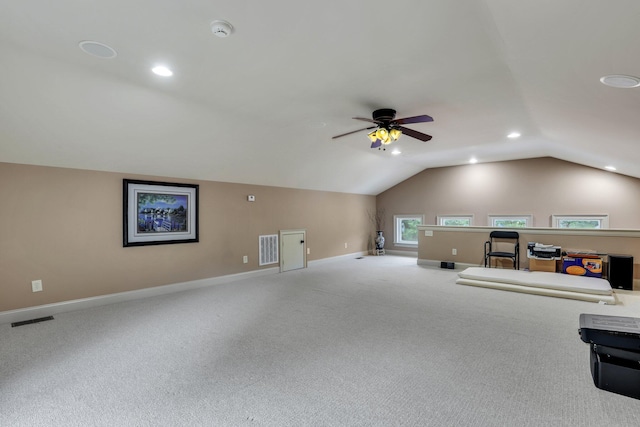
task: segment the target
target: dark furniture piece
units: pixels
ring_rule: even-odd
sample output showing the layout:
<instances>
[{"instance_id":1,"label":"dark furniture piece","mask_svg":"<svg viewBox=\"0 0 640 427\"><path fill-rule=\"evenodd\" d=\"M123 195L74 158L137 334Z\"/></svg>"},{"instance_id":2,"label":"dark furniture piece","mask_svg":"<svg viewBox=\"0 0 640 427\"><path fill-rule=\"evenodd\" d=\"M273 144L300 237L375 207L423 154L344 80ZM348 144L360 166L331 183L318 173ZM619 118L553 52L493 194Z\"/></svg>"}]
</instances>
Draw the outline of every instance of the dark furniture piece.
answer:
<instances>
[{"instance_id":1,"label":"dark furniture piece","mask_svg":"<svg viewBox=\"0 0 640 427\"><path fill-rule=\"evenodd\" d=\"M612 288L627 290L633 290L633 268L634 258L630 255L622 255L608 254L608 272L607 276Z\"/></svg>"},{"instance_id":2,"label":"dark furniture piece","mask_svg":"<svg viewBox=\"0 0 640 427\"><path fill-rule=\"evenodd\" d=\"M590 366L594 385L600 389L634 398L640 399L640 319L636 318L588 314L582 313L579 319L580 326L579 333L582 340L590 345Z\"/></svg>"},{"instance_id":3,"label":"dark furniture piece","mask_svg":"<svg viewBox=\"0 0 640 427\"><path fill-rule=\"evenodd\" d=\"M492 231L490 234L490 239L484 243L484 248L485 252L484 259L485 269L487 266L491 267L491 258L508 258L513 261L514 269L519 270L520 255L519 252L519 233L515 231Z\"/></svg>"}]
</instances>

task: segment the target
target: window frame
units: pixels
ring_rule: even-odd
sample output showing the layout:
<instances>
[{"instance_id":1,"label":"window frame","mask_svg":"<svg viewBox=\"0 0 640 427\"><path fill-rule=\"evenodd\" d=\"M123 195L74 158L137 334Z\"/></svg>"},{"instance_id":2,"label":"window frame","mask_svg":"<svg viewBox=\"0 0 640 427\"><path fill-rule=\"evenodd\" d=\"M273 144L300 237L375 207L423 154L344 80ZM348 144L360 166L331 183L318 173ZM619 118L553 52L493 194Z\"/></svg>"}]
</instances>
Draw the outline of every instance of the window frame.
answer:
<instances>
[{"instance_id":1,"label":"window frame","mask_svg":"<svg viewBox=\"0 0 640 427\"><path fill-rule=\"evenodd\" d=\"M569 229L569 227L560 227L559 225L560 221L585 221L600 220L600 227L596 228L579 228L584 230L599 229L609 229L609 214L596 214L574 215L555 215L555 214L551 216L551 228L558 228Z\"/></svg>"},{"instance_id":2,"label":"window frame","mask_svg":"<svg viewBox=\"0 0 640 427\"><path fill-rule=\"evenodd\" d=\"M446 221L446 220L453 219L467 219L469 220L469 224L464 227L469 226L469 227L474 225L474 216L475 215L471 214L469 215L438 215L436 219L438 221L436 221L439 226L446 226L448 225L442 223ZM454 225L457 226L461 226L459 225Z\"/></svg>"},{"instance_id":3,"label":"window frame","mask_svg":"<svg viewBox=\"0 0 640 427\"><path fill-rule=\"evenodd\" d=\"M399 215L394 215L394 245L398 246L417 247L418 245L418 241L406 241L401 239L402 233L401 228L402 220L411 219L415 219L420 220L420 225L424 225L424 215L420 214L401 214Z\"/></svg>"},{"instance_id":4,"label":"window frame","mask_svg":"<svg viewBox=\"0 0 640 427\"><path fill-rule=\"evenodd\" d=\"M497 215L489 214L487 223L490 227L499 228L524 228L533 227L533 215L529 214L525 215ZM521 219L525 220L525 225L522 227L503 227L495 225L495 220L518 220Z\"/></svg>"}]
</instances>

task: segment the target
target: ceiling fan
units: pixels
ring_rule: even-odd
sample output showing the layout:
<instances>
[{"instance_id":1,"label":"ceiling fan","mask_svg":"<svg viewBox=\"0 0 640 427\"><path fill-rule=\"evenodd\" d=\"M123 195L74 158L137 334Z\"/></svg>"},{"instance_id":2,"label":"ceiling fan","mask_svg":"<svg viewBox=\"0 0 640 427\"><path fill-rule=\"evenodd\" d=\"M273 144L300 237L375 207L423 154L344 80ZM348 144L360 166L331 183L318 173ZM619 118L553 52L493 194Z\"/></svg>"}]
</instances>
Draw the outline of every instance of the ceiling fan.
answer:
<instances>
[{"instance_id":1,"label":"ceiling fan","mask_svg":"<svg viewBox=\"0 0 640 427\"><path fill-rule=\"evenodd\" d=\"M368 134L368 136L372 143L371 148L381 148L397 140L401 134L405 134L409 136L426 142L432 139L432 136L407 128L401 125L416 123L432 122L433 118L427 115L423 115L399 119L395 119L396 111L392 109L385 108L376 110L372 113L372 119L357 117L353 117L353 119L369 122L375 124L375 126L371 126L332 137L332 140L365 130L376 129Z\"/></svg>"}]
</instances>

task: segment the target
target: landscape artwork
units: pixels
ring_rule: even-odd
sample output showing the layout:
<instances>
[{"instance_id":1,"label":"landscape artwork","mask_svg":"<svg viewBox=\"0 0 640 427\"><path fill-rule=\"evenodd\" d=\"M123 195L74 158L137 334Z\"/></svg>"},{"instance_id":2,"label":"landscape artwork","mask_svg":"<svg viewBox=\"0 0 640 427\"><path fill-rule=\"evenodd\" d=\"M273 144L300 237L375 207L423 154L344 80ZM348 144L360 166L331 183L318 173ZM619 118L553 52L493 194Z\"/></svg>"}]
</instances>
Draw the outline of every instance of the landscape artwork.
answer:
<instances>
[{"instance_id":1,"label":"landscape artwork","mask_svg":"<svg viewBox=\"0 0 640 427\"><path fill-rule=\"evenodd\" d=\"M137 201L138 223L138 233L163 233L182 232L187 230L188 196L186 195L159 193L148 193L140 192L136 194Z\"/></svg>"},{"instance_id":2,"label":"landscape artwork","mask_svg":"<svg viewBox=\"0 0 640 427\"><path fill-rule=\"evenodd\" d=\"M124 246L135 246L177 243L189 243L198 241L198 185L148 181L128 180L123 180Z\"/></svg>"}]
</instances>

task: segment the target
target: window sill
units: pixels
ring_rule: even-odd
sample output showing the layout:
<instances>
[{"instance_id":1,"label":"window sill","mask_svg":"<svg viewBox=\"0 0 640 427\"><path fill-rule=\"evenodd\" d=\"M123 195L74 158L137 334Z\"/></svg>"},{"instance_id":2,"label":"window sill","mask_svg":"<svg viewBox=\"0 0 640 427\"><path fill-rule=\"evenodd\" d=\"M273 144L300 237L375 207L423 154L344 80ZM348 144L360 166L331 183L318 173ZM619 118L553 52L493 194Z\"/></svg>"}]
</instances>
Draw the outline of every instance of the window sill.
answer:
<instances>
[{"instance_id":1,"label":"window sill","mask_svg":"<svg viewBox=\"0 0 640 427\"><path fill-rule=\"evenodd\" d=\"M403 243L393 242L394 246L399 247L412 248L416 248L418 247L418 243L413 244L411 243Z\"/></svg>"}]
</instances>

